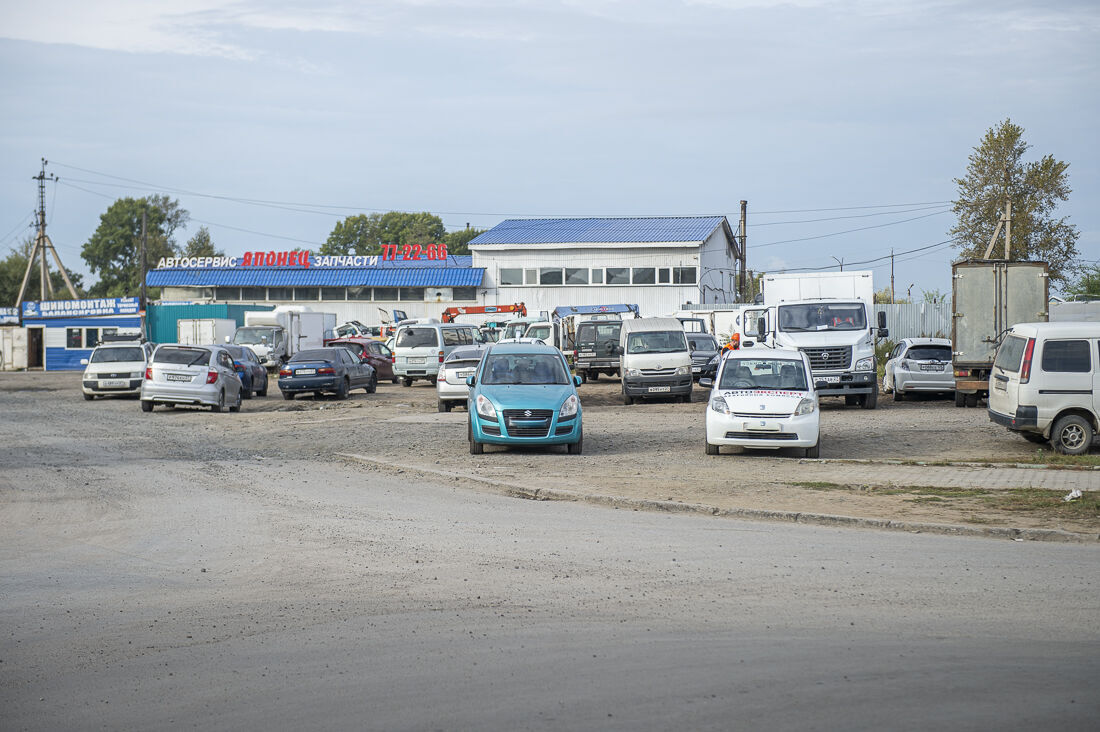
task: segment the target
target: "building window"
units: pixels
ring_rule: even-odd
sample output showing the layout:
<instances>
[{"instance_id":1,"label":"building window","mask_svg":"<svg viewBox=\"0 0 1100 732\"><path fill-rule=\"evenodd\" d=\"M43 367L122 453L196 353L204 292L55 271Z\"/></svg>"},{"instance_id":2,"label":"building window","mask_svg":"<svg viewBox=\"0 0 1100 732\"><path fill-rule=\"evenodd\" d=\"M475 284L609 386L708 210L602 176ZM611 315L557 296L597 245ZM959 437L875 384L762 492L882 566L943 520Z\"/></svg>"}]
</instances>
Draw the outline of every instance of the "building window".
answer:
<instances>
[{"instance_id":1,"label":"building window","mask_svg":"<svg viewBox=\"0 0 1100 732\"><path fill-rule=\"evenodd\" d=\"M214 291L214 299L226 301L231 300L238 300L240 296L240 289L233 287L217 287Z\"/></svg>"},{"instance_id":2,"label":"building window","mask_svg":"<svg viewBox=\"0 0 1100 732\"><path fill-rule=\"evenodd\" d=\"M541 268L540 273L539 284L544 285L563 285L562 268Z\"/></svg>"},{"instance_id":3,"label":"building window","mask_svg":"<svg viewBox=\"0 0 1100 732\"><path fill-rule=\"evenodd\" d=\"M586 285L589 281L589 270L586 268L577 269L569 268L565 268L565 285Z\"/></svg>"},{"instance_id":4,"label":"building window","mask_svg":"<svg viewBox=\"0 0 1100 732\"><path fill-rule=\"evenodd\" d=\"M606 284L611 285L626 285L630 284L630 270L627 268L609 268L606 268Z\"/></svg>"},{"instance_id":5,"label":"building window","mask_svg":"<svg viewBox=\"0 0 1100 732\"><path fill-rule=\"evenodd\" d=\"M378 288L374 288L374 300L396 301L398 298L397 288L389 287L382 287Z\"/></svg>"},{"instance_id":6,"label":"building window","mask_svg":"<svg viewBox=\"0 0 1100 732\"><path fill-rule=\"evenodd\" d=\"M421 287L406 287L404 288L400 288L400 300L405 301L423 301L425 289Z\"/></svg>"},{"instance_id":7,"label":"building window","mask_svg":"<svg viewBox=\"0 0 1100 732\"><path fill-rule=\"evenodd\" d=\"M265 299L265 288L259 287L243 287L241 290L241 300L249 300L256 301Z\"/></svg>"},{"instance_id":8,"label":"building window","mask_svg":"<svg viewBox=\"0 0 1100 732\"><path fill-rule=\"evenodd\" d=\"M87 328L84 333L84 348L93 348L96 346L99 339L99 329L95 328Z\"/></svg>"},{"instance_id":9,"label":"building window","mask_svg":"<svg viewBox=\"0 0 1100 732\"><path fill-rule=\"evenodd\" d=\"M633 268L632 272L633 274L632 282L636 285L642 284L644 285L655 284L655 268Z\"/></svg>"},{"instance_id":10,"label":"building window","mask_svg":"<svg viewBox=\"0 0 1100 732\"><path fill-rule=\"evenodd\" d=\"M323 287L321 290L321 299L327 301L342 301L346 299L346 292L345 288L339 287Z\"/></svg>"},{"instance_id":11,"label":"building window","mask_svg":"<svg viewBox=\"0 0 1100 732\"><path fill-rule=\"evenodd\" d=\"M453 290L453 299L457 301L475 301L477 297L477 287L455 287Z\"/></svg>"},{"instance_id":12,"label":"building window","mask_svg":"<svg viewBox=\"0 0 1100 732\"><path fill-rule=\"evenodd\" d=\"M591 284L603 284L604 270L601 268L595 268L591 270Z\"/></svg>"},{"instance_id":13,"label":"building window","mask_svg":"<svg viewBox=\"0 0 1100 732\"><path fill-rule=\"evenodd\" d=\"M527 285L535 285L539 284L538 274L538 270L534 269L525 269L525 281Z\"/></svg>"},{"instance_id":14,"label":"building window","mask_svg":"<svg viewBox=\"0 0 1100 732\"><path fill-rule=\"evenodd\" d=\"M370 287L357 286L347 287L346 290L348 300L370 300L372 295Z\"/></svg>"},{"instance_id":15,"label":"building window","mask_svg":"<svg viewBox=\"0 0 1100 732\"><path fill-rule=\"evenodd\" d=\"M275 301L288 301L292 300L292 288L280 287L272 287L268 289L268 300Z\"/></svg>"},{"instance_id":16,"label":"building window","mask_svg":"<svg viewBox=\"0 0 1100 732\"><path fill-rule=\"evenodd\" d=\"M319 288L315 287L298 287L294 289L294 299L298 301L317 301L319 298Z\"/></svg>"},{"instance_id":17,"label":"building window","mask_svg":"<svg viewBox=\"0 0 1100 732\"><path fill-rule=\"evenodd\" d=\"M82 340L83 342L82 331L80 328L68 328L66 331L66 348L73 349L78 349L82 348Z\"/></svg>"},{"instance_id":18,"label":"building window","mask_svg":"<svg viewBox=\"0 0 1100 732\"><path fill-rule=\"evenodd\" d=\"M673 267L673 284L696 284L696 267Z\"/></svg>"},{"instance_id":19,"label":"building window","mask_svg":"<svg viewBox=\"0 0 1100 732\"><path fill-rule=\"evenodd\" d=\"M669 268L660 268L657 270L658 280L657 280L659 284L668 284L670 281L670 272Z\"/></svg>"},{"instance_id":20,"label":"building window","mask_svg":"<svg viewBox=\"0 0 1100 732\"><path fill-rule=\"evenodd\" d=\"M505 286L523 286L523 270L520 268L506 268L500 270L499 281L498 285Z\"/></svg>"}]
</instances>

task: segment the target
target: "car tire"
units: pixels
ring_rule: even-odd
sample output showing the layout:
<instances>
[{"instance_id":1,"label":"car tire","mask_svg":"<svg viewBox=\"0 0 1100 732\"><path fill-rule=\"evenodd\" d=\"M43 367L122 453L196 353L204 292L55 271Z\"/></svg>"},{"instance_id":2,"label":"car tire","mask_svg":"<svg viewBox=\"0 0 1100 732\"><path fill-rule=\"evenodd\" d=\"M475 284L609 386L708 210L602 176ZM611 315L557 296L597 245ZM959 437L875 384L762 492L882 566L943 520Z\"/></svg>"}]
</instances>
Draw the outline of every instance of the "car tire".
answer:
<instances>
[{"instance_id":1,"label":"car tire","mask_svg":"<svg viewBox=\"0 0 1100 732\"><path fill-rule=\"evenodd\" d=\"M860 402L860 407L868 410L876 408L878 395L877 385L875 385L872 392L869 394L862 395Z\"/></svg>"},{"instance_id":2,"label":"car tire","mask_svg":"<svg viewBox=\"0 0 1100 732\"><path fill-rule=\"evenodd\" d=\"M252 387L254 382L250 382L247 388L242 381L241 396L244 399L252 399Z\"/></svg>"},{"instance_id":3,"label":"car tire","mask_svg":"<svg viewBox=\"0 0 1100 732\"><path fill-rule=\"evenodd\" d=\"M567 444L567 454L579 455L582 454L583 446L583 429L581 429L578 439L576 443Z\"/></svg>"},{"instance_id":4,"label":"car tire","mask_svg":"<svg viewBox=\"0 0 1100 732\"><path fill-rule=\"evenodd\" d=\"M93 401L95 397L94 395L85 393L84 392L83 397L85 401Z\"/></svg>"},{"instance_id":5,"label":"car tire","mask_svg":"<svg viewBox=\"0 0 1100 732\"><path fill-rule=\"evenodd\" d=\"M691 403L693 399L693 394L690 390L684 395L682 396L681 401L684 403Z\"/></svg>"},{"instance_id":6,"label":"car tire","mask_svg":"<svg viewBox=\"0 0 1100 732\"><path fill-rule=\"evenodd\" d=\"M375 373L371 378L365 390L367 394L372 394L376 393L378 383L377 376Z\"/></svg>"},{"instance_id":7,"label":"car tire","mask_svg":"<svg viewBox=\"0 0 1100 732\"><path fill-rule=\"evenodd\" d=\"M397 376L392 376L391 380L394 385L398 384L400 380Z\"/></svg>"},{"instance_id":8,"label":"car tire","mask_svg":"<svg viewBox=\"0 0 1100 732\"><path fill-rule=\"evenodd\" d=\"M898 402L903 402L905 399L905 394L899 389L893 389L893 401Z\"/></svg>"},{"instance_id":9,"label":"car tire","mask_svg":"<svg viewBox=\"0 0 1100 732\"><path fill-rule=\"evenodd\" d=\"M438 400L437 405L437 410L439 413L450 412L451 410L451 403L447 401L443 400Z\"/></svg>"},{"instance_id":10,"label":"car tire","mask_svg":"<svg viewBox=\"0 0 1100 732\"><path fill-rule=\"evenodd\" d=\"M805 448L804 454L806 458L810 458L815 459L819 458L820 454L820 437L818 442L811 447Z\"/></svg>"},{"instance_id":11,"label":"car tire","mask_svg":"<svg viewBox=\"0 0 1100 732\"><path fill-rule=\"evenodd\" d=\"M225 393L223 389L219 394L218 402L210 407L210 411L217 413L223 411L225 404Z\"/></svg>"},{"instance_id":12,"label":"car tire","mask_svg":"<svg viewBox=\"0 0 1100 732\"><path fill-rule=\"evenodd\" d=\"M237 399L235 404L229 407L229 411L233 413L239 412L241 408L242 400L244 391L242 388L238 393Z\"/></svg>"},{"instance_id":13,"label":"car tire","mask_svg":"<svg viewBox=\"0 0 1100 732\"><path fill-rule=\"evenodd\" d=\"M149 400L141 400L141 408L143 412L152 412L154 407L153 401Z\"/></svg>"},{"instance_id":14,"label":"car tire","mask_svg":"<svg viewBox=\"0 0 1100 732\"><path fill-rule=\"evenodd\" d=\"M262 390L258 390L255 392L257 396L266 397L268 392L269 384L269 380L265 372Z\"/></svg>"},{"instance_id":15,"label":"car tire","mask_svg":"<svg viewBox=\"0 0 1100 732\"><path fill-rule=\"evenodd\" d=\"M413 383L413 379L406 377L402 379L402 386L407 387L411 387L412 383Z\"/></svg>"},{"instance_id":16,"label":"car tire","mask_svg":"<svg viewBox=\"0 0 1100 732\"><path fill-rule=\"evenodd\" d=\"M469 445L470 454L475 455L480 455L484 453L484 444L475 440L471 437Z\"/></svg>"},{"instance_id":17,"label":"car tire","mask_svg":"<svg viewBox=\"0 0 1100 732\"><path fill-rule=\"evenodd\" d=\"M975 408L978 406L979 396L975 391L975 393L965 395L965 401L966 407L971 408Z\"/></svg>"},{"instance_id":18,"label":"car tire","mask_svg":"<svg viewBox=\"0 0 1100 732\"><path fill-rule=\"evenodd\" d=\"M282 397L283 395L284 400L293 400L295 396L296 395L292 392L282 392Z\"/></svg>"},{"instance_id":19,"label":"car tire","mask_svg":"<svg viewBox=\"0 0 1100 732\"><path fill-rule=\"evenodd\" d=\"M890 386L888 376L884 374L882 385L882 393L888 394L894 392L894 388Z\"/></svg>"},{"instance_id":20,"label":"car tire","mask_svg":"<svg viewBox=\"0 0 1100 732\"><path fill-rule=\"evenodd\" d=\"M337 399L344 400L348 398L350 387L348 379L346 378L341 380L339 387L336 392Z\"/></svg>"},{"instance_id":21,"label":"car tire","mask_svg":"<svg viewBox=\"0 0 1100 732\"><path fill-rule=\"evenodd\" d=\"M966 406L965 399L967 394L957 391L954 394L954 399L955 407L959 408L963 408Z\"/></svg>"},{"instance_id":22,"label":"car tire","mask_svg":"<svg viewBox=\"0 0 1100 732\"><path fill-rule=\"evenodd\" d=\"M709 443L709 441L705 441L705 451L707 455L719 455L719 445Z\"/></svg>"},{"instance_id":23,"label":"car tire","mask_svg":"<svg viewBox=\"0 0 1100 732\"><path fill-rule=\"evenodd\" d=\"M586 378L594 382L599 380L600 372L596 371L592 371L587 374Z\"/></svg>"},{"instance_id":24,"label":"car tire","mask_svg":"<svg viewBox=\"0 0 1100 732\"><path fill-rule=\"evenodd\" d=\"M1041 433L1027 432L1020 432L1019 434L1026 440L1035 444L1044 444L1050 442Z\"/></svg>"},{"instance_id":25,"label":"car tire","mask_svg":"<svg viewBox=\"0 0 1100 732\"><path fill-rule=\"evenodd\" d=\"M1071 455L1080 455L1086 453L1090 448L1094 434L1092 426L1088 420L1078 415L1067 415L1057 420L1051 432L1050 441L1054 450L1062 454Z\"/></svg>"}]
</instances>

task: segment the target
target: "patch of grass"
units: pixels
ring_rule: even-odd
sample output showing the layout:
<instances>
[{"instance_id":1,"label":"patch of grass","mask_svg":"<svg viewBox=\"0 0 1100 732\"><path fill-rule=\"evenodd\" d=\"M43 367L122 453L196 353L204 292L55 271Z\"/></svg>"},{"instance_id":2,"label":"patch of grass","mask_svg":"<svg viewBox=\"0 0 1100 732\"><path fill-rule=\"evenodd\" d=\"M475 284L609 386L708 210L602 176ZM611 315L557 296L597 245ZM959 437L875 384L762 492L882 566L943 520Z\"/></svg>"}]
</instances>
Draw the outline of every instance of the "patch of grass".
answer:
<instances>
[{"instance_id":1,"label":"patch of grass","mask_svg":"<svg viewBox=\"0 0 1100 732\"><path fill-rule=\"evenodd\" d=\"M1035 454L1026 460L1017 460L1014 462L1027 462L1039 464L1045 464L1065 466L1100 466L1100 455L1096 454L1070 455L1066 455L1040 448Z\"/></svg>"},{"instance_id":2,"label":"patch of grass","mask_svg":"<svg viewBox=\"0 0 1100 732\"><path fill-rule=\"evenodd\" d=\"M805 482L796 482L791 484L798 487L808 488L814 490L847 490L852 488L853 486L846 485L822 481L809 481Z\"/></svg>"},{"instance_id":3,"label":"patch of grass","mask_svg":"<svg viewBox=\"0 0 1100 732\"><path fill-rule=\"evenodd\" d=\"M1081 498L1068 502L1064 502L1062 492L1037 489L1012 489L996 492L982 499L991 507L999 510L1015 512L1030 512L1075 519L1100 519L1100 495L1094 492L1083 493Z\"/></svg>"}]
</instances>

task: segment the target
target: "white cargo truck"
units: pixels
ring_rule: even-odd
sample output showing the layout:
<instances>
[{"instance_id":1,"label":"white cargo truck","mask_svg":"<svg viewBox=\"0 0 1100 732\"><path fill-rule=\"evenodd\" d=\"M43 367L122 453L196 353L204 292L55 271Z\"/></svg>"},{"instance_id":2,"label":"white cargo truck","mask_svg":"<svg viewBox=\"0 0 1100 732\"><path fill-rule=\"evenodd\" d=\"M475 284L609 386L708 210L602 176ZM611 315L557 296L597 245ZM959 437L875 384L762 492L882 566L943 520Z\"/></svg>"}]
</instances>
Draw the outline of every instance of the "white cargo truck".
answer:
<instances>
[{"instance_id":1,"label":"white cargo truck","mask_svg":"<svg viewBox=\"0 0 1100 732\"><path fill-rule=\"evenodd\" d=\"M742 322L756 316L756 323L743 323L743 338L764 346L796 348L808 354L819 396L843 396L847 404L873 410L877 404L878 388L876 370L875 339L887 337L884 312L878 313L877 324L873 321L874 307L874 288L871 271L764 275L763 280L763 309L746 309L742 314ZM762 318L764 327L762 338L757 330Z\"/></svg>"},{"instance_id":2,"label":"white cargo truck","mask_svg":"<svg viewBox=\"0 0 1100 732\"><path fill-rule=\"evenodd\" d=\"M245 313L245 324L232 335L232 342L237 345L247 345L256 353L261 362L269 369L276 369L296 353L304 349L324 347L325 338L332 338L336 325L336 313L311 312L304 308L292 306L281 306L272 311L253 311Z\"/></svg>"},{"instance_id":3,"label":"white cargo truck","mask_svg":"<svg viewBox=\"0 0 1100 732\"><path fill-rule=\"evenodd\" d=\"M181 319L177 321L177 343L189 345L204 345L219 344L232 337L236 329L236 321L232 319L214 318L199 318L195 319Z\"/></svg>"}]
</instances>

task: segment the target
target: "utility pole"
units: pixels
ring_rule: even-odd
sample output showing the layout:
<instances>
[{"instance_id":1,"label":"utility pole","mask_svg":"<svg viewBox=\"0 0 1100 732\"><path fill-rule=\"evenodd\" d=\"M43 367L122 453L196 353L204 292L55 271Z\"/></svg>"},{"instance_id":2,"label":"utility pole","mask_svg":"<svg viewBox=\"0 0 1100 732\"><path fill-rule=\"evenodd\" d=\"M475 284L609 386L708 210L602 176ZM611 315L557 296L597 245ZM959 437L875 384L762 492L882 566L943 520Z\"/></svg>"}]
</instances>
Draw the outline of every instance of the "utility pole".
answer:
<instances>
[{"instance_id":1,"label":"utility pole","mask_svg":"<svg viewBox=\"0 0 1100 732\"><path fill-rule=\"evenodd\" d=\"M844 261L842 258L838 258L834 256L831 256L834 260L838 262L839 268L842 273L843 271Z\"/></svg>"},{"instance_id":2,"label":"utility pole","mask_svg":"<svg viewBox=\"0 0 1100 732\"><path fill-rule=\"evenodd\" d=\"M140 287L139 310L143 315L145 313L147 301L146 292L147 261L147 239L146 235L147 227L147 211L143 203L142 218L142 228L140 250L140 258L141 272Z\"/></svg>"},{"instance_id":3,"label":"utility pole","mask_svg":"<svg viewBox=\"0 0 1100 732\"><path fill-rule=\"evenodd\" d=\"M40 265L40 300L46 300L48 291L52 298L54 294L52 283L49 278L47 251L51 254L63 279L72 299L77 299L77 294L51 240L46 234L45 187L47 181L55 182L59 179L52 174L46 175L45 168L47 162L43 157L41 172L31 179L38 181L38 208L36 212L37 228L34 247L30 255L25 273L20 287L15 305L18 309L23 302L29 277L37 257Z\"/></svg>"},{"instance_id":4,"label":"utility pole","mask_svg":"<svg viewBox=\"0 0 1100 732\"><path fill-rule=\"evenodd\" d=\"M739 278L738 287L738 302L747 302L747 277L746 268L747 258L746 254L747 240L747 200L740 200L739 241L740 245L737 253L738 259Z\"/></svg>"},{"instance_id":5,"label":"utility pole","mask_svg":"<svg viewBox=\"0 0 1100 732\"><path fill-rule=\"evenodd\" d=\"M1005 227L1005 250L1004 259L1008 261L1010 253L1011 227L1011 200L1006 200L1005 207L1005 211L999 219L995 230L983 255L983 259L989 259L991 256L1002 227Z\"/></svg>"},{"instance_id":6,"label":"utility pole","mask_svg":"<svg viewBox=\"0 0 1100 732\"><path fill-rule=\"evenodd\" d=\"M894 251L892 248L891 253L891 271L890 280L891 284L890 286L891 304L895 303L894 275Z\"/></svg>"}]
</instances>

